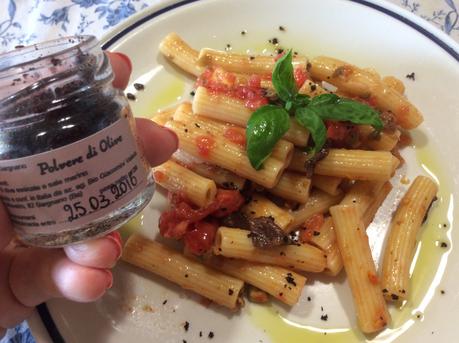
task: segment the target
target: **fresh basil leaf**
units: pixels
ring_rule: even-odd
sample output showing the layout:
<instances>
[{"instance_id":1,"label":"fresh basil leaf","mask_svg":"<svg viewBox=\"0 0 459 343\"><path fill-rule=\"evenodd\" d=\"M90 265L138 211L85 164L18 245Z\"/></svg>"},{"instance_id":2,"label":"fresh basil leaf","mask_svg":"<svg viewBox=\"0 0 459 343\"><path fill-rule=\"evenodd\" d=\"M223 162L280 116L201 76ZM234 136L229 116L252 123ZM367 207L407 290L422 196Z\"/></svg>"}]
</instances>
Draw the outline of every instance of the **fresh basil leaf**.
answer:
<instances>
[{"instance_id":1,"label":"fresh basil leaf","mask_svg":"<svg viewBox=\"0 0 459 343\"><path fill-rule=\"evenodd\" d=\"M310 97L304 94L298 94L295 96L294 103L297 107L303 107L309 105L309 104L311 101Z\"/></svg>"},{"instance_id":2,"label":"fresh basil leaf","mask_svg":"<svg viewBox=\"0 0 459 343\"><path fill-rule=\"evenodd\" d=\"M322 94L312 99L307 107L310 112L314 112L318 116L324 120L328 120L349 121L355 124L363 124L372 125L377 130L381 130L383 126L379 113L369 106L360 102L349 99L339 97L333 94Z\"/></svg>"},{"instance_id":3,"label":"fresh basil leaf","mask_svg":"<svg viewBox=\"0 0 459 343\"><path fill-rule=\"evenodd\" d=\"M315 145L313 150L313 154L314 153L321 150L324 145L326 141L326 132L327 130L321 118L315 112L310 110L309 107L304 107L302 108L298 108L295 113L295 117L299 124L308 129L310 133Z\"/></svg>"},{"instance_id":4,"label":"fresh basil leaf","mask_svg":"<svg viewBox=\"0 0 459 343\"><path fill-rule=\"evenodd\" d=\"M293 99L297 93L297 87L295 82L292 61L292 51L290 50L279 59L278 59L275 65L272 75L272 82L277 94L279 98L286 102Z\"/></svg>"},{"instance_id":5,"label":"fresh basil leaf","mask_svg":"<svg viewBox=\"0 0 459 343\"><path fill-rule=\"evenodd\" d=\"M273 105L265 105L253 112L248 122L246 130L247 150L247 154L251 164L257 171L261 168L263 163L270 155L274 146L278 141L288 130L290 126L290 118L288 113L283 108Z\"/></svg>"}]
</instances>

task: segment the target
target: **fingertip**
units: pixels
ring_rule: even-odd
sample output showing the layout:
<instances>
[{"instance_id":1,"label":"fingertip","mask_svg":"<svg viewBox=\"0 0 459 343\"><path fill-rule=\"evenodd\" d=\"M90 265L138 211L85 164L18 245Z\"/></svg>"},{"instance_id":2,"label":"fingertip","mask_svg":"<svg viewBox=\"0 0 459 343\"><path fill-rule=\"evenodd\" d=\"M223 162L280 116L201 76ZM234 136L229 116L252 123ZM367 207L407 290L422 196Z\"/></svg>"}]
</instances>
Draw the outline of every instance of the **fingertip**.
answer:
<instances>
[{"instance_id":1,"label":"fingertip","mask_svg":"<svg viewBox=\"0 0 459 343\"><path fill-rule=\"evenodd\" d=\"M56 265L52 272L51 276L54 281L56 289L60 295L70 300L78 302L91 302L96 300L103 296L106 290L113 286L113 275L108 269L99 269L82 266L74 263L67 259L63 259L60 263Z\"/></svg>"},{"instance_id":2,"label":"fingertip","mask_svg":"<svg viewBox=\"0 0 459 343\"><path fill-rule=\"evenodd\" d=\"M84 266L98 268L112 268L120 257L122 252L122 243L120 234L116 231L115 231L104 237L64 247L64 250L68 258L75 263Z\"/></svg>"},{"instance_id":3,"label":"fingertip","mask_svg":"<svg viewBox=\"0 0 459 343\"><path fill-rule=\"evenodd\" d=\"M114 79L112 83L115 88L123 89L123 90L127 87L132 70L132 63L128 56L122 53L118 52L106 52L106 53L110 60L114 75Z\"/></svg>"},{"instance_id":4,"label":"fingertip","mask_svg":"<svg viewBox=\"0 0 459 343\"><path fill-rule=\"evenodd\" d=\"M168 160L173 153L178 149L179 141L176 133L169 129L157 124L151 120L143 118L137 118L136 121L137 132L144 150L145 156L151 165L154 166L161 164Z\"/></svg>"}]
</instances>

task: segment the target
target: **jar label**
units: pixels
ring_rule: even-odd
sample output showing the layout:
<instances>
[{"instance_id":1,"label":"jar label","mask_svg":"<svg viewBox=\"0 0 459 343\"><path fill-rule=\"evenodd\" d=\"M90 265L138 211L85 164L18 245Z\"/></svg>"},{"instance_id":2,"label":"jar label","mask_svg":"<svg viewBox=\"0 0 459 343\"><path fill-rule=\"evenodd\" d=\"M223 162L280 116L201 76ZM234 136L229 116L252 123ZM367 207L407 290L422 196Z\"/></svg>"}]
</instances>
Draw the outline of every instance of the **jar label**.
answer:
<instances>
[{"instance_id":1,"label":"jar label","mask_svg":"<svg viewBox=\"0 0 459 343\"><path fill-rule=\"evenodd\" d=\"M131 130L130 116L122 116L118 121L98 132L84 139L60 148L40 154L12 160L0 161L0 198L7 208L15 228L25 233L52 233L84 226L88 223L105 216L111 212L129 203L147 186L150 168L137 149L136 139Z\"/></svg>"}]
</instances>

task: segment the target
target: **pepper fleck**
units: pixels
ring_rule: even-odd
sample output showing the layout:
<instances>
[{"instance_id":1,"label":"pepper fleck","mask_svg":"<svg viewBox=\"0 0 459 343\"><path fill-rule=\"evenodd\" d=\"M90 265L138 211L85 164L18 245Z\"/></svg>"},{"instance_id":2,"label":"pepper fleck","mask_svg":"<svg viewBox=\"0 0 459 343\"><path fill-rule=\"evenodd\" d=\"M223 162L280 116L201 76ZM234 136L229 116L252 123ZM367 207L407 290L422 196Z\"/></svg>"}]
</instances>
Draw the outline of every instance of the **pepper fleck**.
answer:
<instances>
[{"instance_id":1,"label":"pepper fleck","mask_svg":"<svg viewBox=\"0 0 459 343\"><path fill-rule=\"evenodd\" d=\"M165 300L161 303L164 305L169 301L167 300Z\"/></svg>"},{"instance_id":2,"label":"pepper fleck","mask_svg":"<svg viewBox=\"0 0 459 343\"><path fill-rule=\"evenodd\" d=\"M188 274L185 274L185 278L188 278Z\"/></svg>"},{"instance_id":3,"label":"pepper fleck","mask_svg":"<svg viewBox=\"0 0 459 343\"><path fill-rule=\"evenodd\" d=\"M406 75L406 78L410 79L414 81L415 81L415 73L413 72L411 73Z\"/></svg>"},{"instance_id":4,"label":"pepper fleck","mask_svg":"<svg viewBox=\"0 0 459 343\"><path fill-rule=\"evenodd\" d=\"M445 291L443 290L440 291L441 294L445 294Z\"/></svg>"},{"instance_id":5,"label":"pepper fleck","mask_svg":"<svg viewBox=\"0 0 459 343\"><path fill-rule=\"evenodd\" d=\"M142 84L138 83L134 83L133 85L136 90L139 91L146 89L144 88L146 87Z\"/></svg>"},{"instance_id":6,"label":"pepper fleck","mask_svg":"<svg viewBox=\"0 0 459 343\"><path fill-rule=\"evenodd\" d=\"M208 335L208 338L212 339L214 336L214 334L211 330Z\"/></svg>"},{"instance_id":7,"label":"pepper fleck","mask_svg":"<svg viewBox=\"0 0 459 343\"><path fill-rule=\"evenodd\" d=\"M285 278L288 283L293 285L296 286L296 283L294 278L292 274L291 273L287 273L287 276Z\"/></svg>"},{"instance_id":8,"label":"pepper fleck","mask_svg":"<svg viewBox=\"0 0 459 343\"><path fill-rule=\"evenodd\" d=\"M279 30L281 31L285 31L285 28L283 26L279 26Z\"/></svg>"},{"instance_id":9,"label":"pepper fleck","mask_svg":"<svg viewBox=\"0 0 459 343\"><path fill-rule=\"evenodd\" d=\"M187 331L189 330L189 327L190 325L188 321L186 321L184 325L184 330Z\"/></svg>"},{"instance_id":10,"label":"pepper fleck","mask_svg":"<svg viewBox=\"0 0 459 343\"><path fill-rule=\"evenodd\" d=\"M234 291L232 289L228 289L228 293L230 296L234 294Z\"/></svg>"},{"instance_id":11,"label":"pepper fleck","mask_svg":"<svg viewBox=\"0 0 459 343\"><path fill-rule=\"evenodd\" d=\"M191 91L190 94L191 96L195 96L195 91Z\"/></svg>"},{"instance_id":12,"label":"pepper fleck","mask_svg":"<svg viewBox=\"0 0 459 343\"><path fill-rule=\"evenodd\" d=\"M247 30L242 30L241 33L241 35L245 35L247 32Z\"/></svg>"},{"instance_id":13,"label":"pepper fleck","mask_svg":"<svg viewBox=\"0 0 459 343\"><path fill-rule=\"evenodd\" d=\"M448 246L446 242L441 242L441 245L439 245L443 248L447 248Z\"/></svg>"},{"instance_id":14,"label":"pepper fleck","mask_svg":"<svg viewBox=\"0 0 459 343\"><path fill-rule=\"evenodd\" d=\"M400 297L396 294L391 294L392 301L393 300L398 300L399 298Z\"/></svg>"},{"instance_id":15,"label":"pepper fleck","mask_svg":"<svg viewBox=\"0 0 459 343\"><path fill-rule=\"evenodd\" d=\"M321 315L321 320L326 321L328 320L328 316L326 313L325 315Z\"/></svg>"},{"instance_id":16,"label":"pepper fleck","mask_svg":"<svg viewBox=\"0 0 459 343\"><path fill-rule=\"evenodd\" d=\"M277 45L279 42L280 41L276 38L271 38L273 39L269 39L268 42L274 45Z\"/></svg>"},{"instance_id":17,"label":"pepper fleck","mask_svg":"<svg viewBox=\"0 0 459 343\"><path fill-rule=\"evenodd\" d=\"M135 101L136 100L136 96L135 95L131 93L127 93L126 96L129 100Z\"/></svg>"},{"instance_id":18,"label":"pepper fleck","mask_svg":"<svg viewBox=\"0 0 459 343\"><path fill-rule=\"evenodd\" d=\"M256 58L254 56L250 56L249 58L250 60L254 60Z\"/></svg>"},{"instance_id":19,"label":"pepper fleck","mask_svg":"<svg viewBox=\"0 0 459 343\"><path fill-rule=\"evenodd\" d=\"M199 332L199 337L202 337L202 331Z\"/></svg>"},{"instance_id":20,"label":"pepper fleck","mask_svg":"<svg viewBox=\"0 0 459 343\"><path fill-rule=\"evenodd\" d=\"M308 303L309 302L312 300L310 296L308 296L307 299Z\"/></svg>"}]
</instances>

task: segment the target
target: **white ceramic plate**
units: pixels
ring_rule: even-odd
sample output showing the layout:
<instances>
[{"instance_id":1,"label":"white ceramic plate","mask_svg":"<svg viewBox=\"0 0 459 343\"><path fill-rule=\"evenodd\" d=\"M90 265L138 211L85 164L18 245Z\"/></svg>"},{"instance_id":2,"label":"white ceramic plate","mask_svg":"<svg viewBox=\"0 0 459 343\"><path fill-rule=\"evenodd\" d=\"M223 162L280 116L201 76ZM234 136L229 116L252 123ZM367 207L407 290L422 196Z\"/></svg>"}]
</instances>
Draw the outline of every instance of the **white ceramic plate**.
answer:
<instances>
[{"instance_id":1,"label":"white ceramic plate","mask_svg":"<svg viewBox=\"0 0 459 343\"><path fill-rule=\"evenodd\" d=\"M292 310L276 303L266 306L248 305L237 315L213 305L205 307L200 299L168 282L122 263L116 268L114 286L103 299L94 304L75 304L62 300L49 301L48 307L55 324L66 342L139 342L207 342L209 330L215 333L213 341L221 343L276 342L347 342L371 340L378 342L430 342L434 340L455 341L459 328L455 323L459 314L459 281L456 277L459 266L459 250L451 248L459 237L452 229L454 214L454 197L459 197L459 160L454 150L459 144L459 49L452 40L420 19L382 1L347 0L308 1L302 0L266 1L228 0L195 0L177 3L167 2L167 7L149 9L125 23L104 40L104 47L126 53L132 58L134 67L132 81L146 84L146 91L137 92L138 101L132 106L136 115L145 116L180 99L189 99L192 81L169 64L158 53L158 43L168 32L175 31L195 48L208 47L223 49L228 43L235 51L259 51L269 47L268 39L278 37L282 47L291 48L310 56L322 54L337 57L364 67L374 67L383 75L393 75L405 81L408 96L425 114L425 123L413 133L416 149L408 148L403 152L409 164L393 180L394 190L369 231L374 257L378 262L390 214L405 188L399 181L406 174L411 181L417 173L427 173L439 179L441 188L438 201L422 233L413 274L411 300L401 309L392 308L393 322L390 328L375 336L367 337L357 332L351 295L343 275L336 280L311 275L300 302ZM163 196L158 192L138 223L143 232L152 237L156 235L158 216L166 204ZM406 79L405 75L415 71L416 81ZM182 329L185 321L190 323L189 332ZM328 315L328 321L320 320L323 313ZM279 32L278 25L283 25L287 31ZM438 247L444 240L449 248ZM248 30L242 37L241 30ZM136 92L131 86L127 91Z\"/></svg>"}]
</instances>

